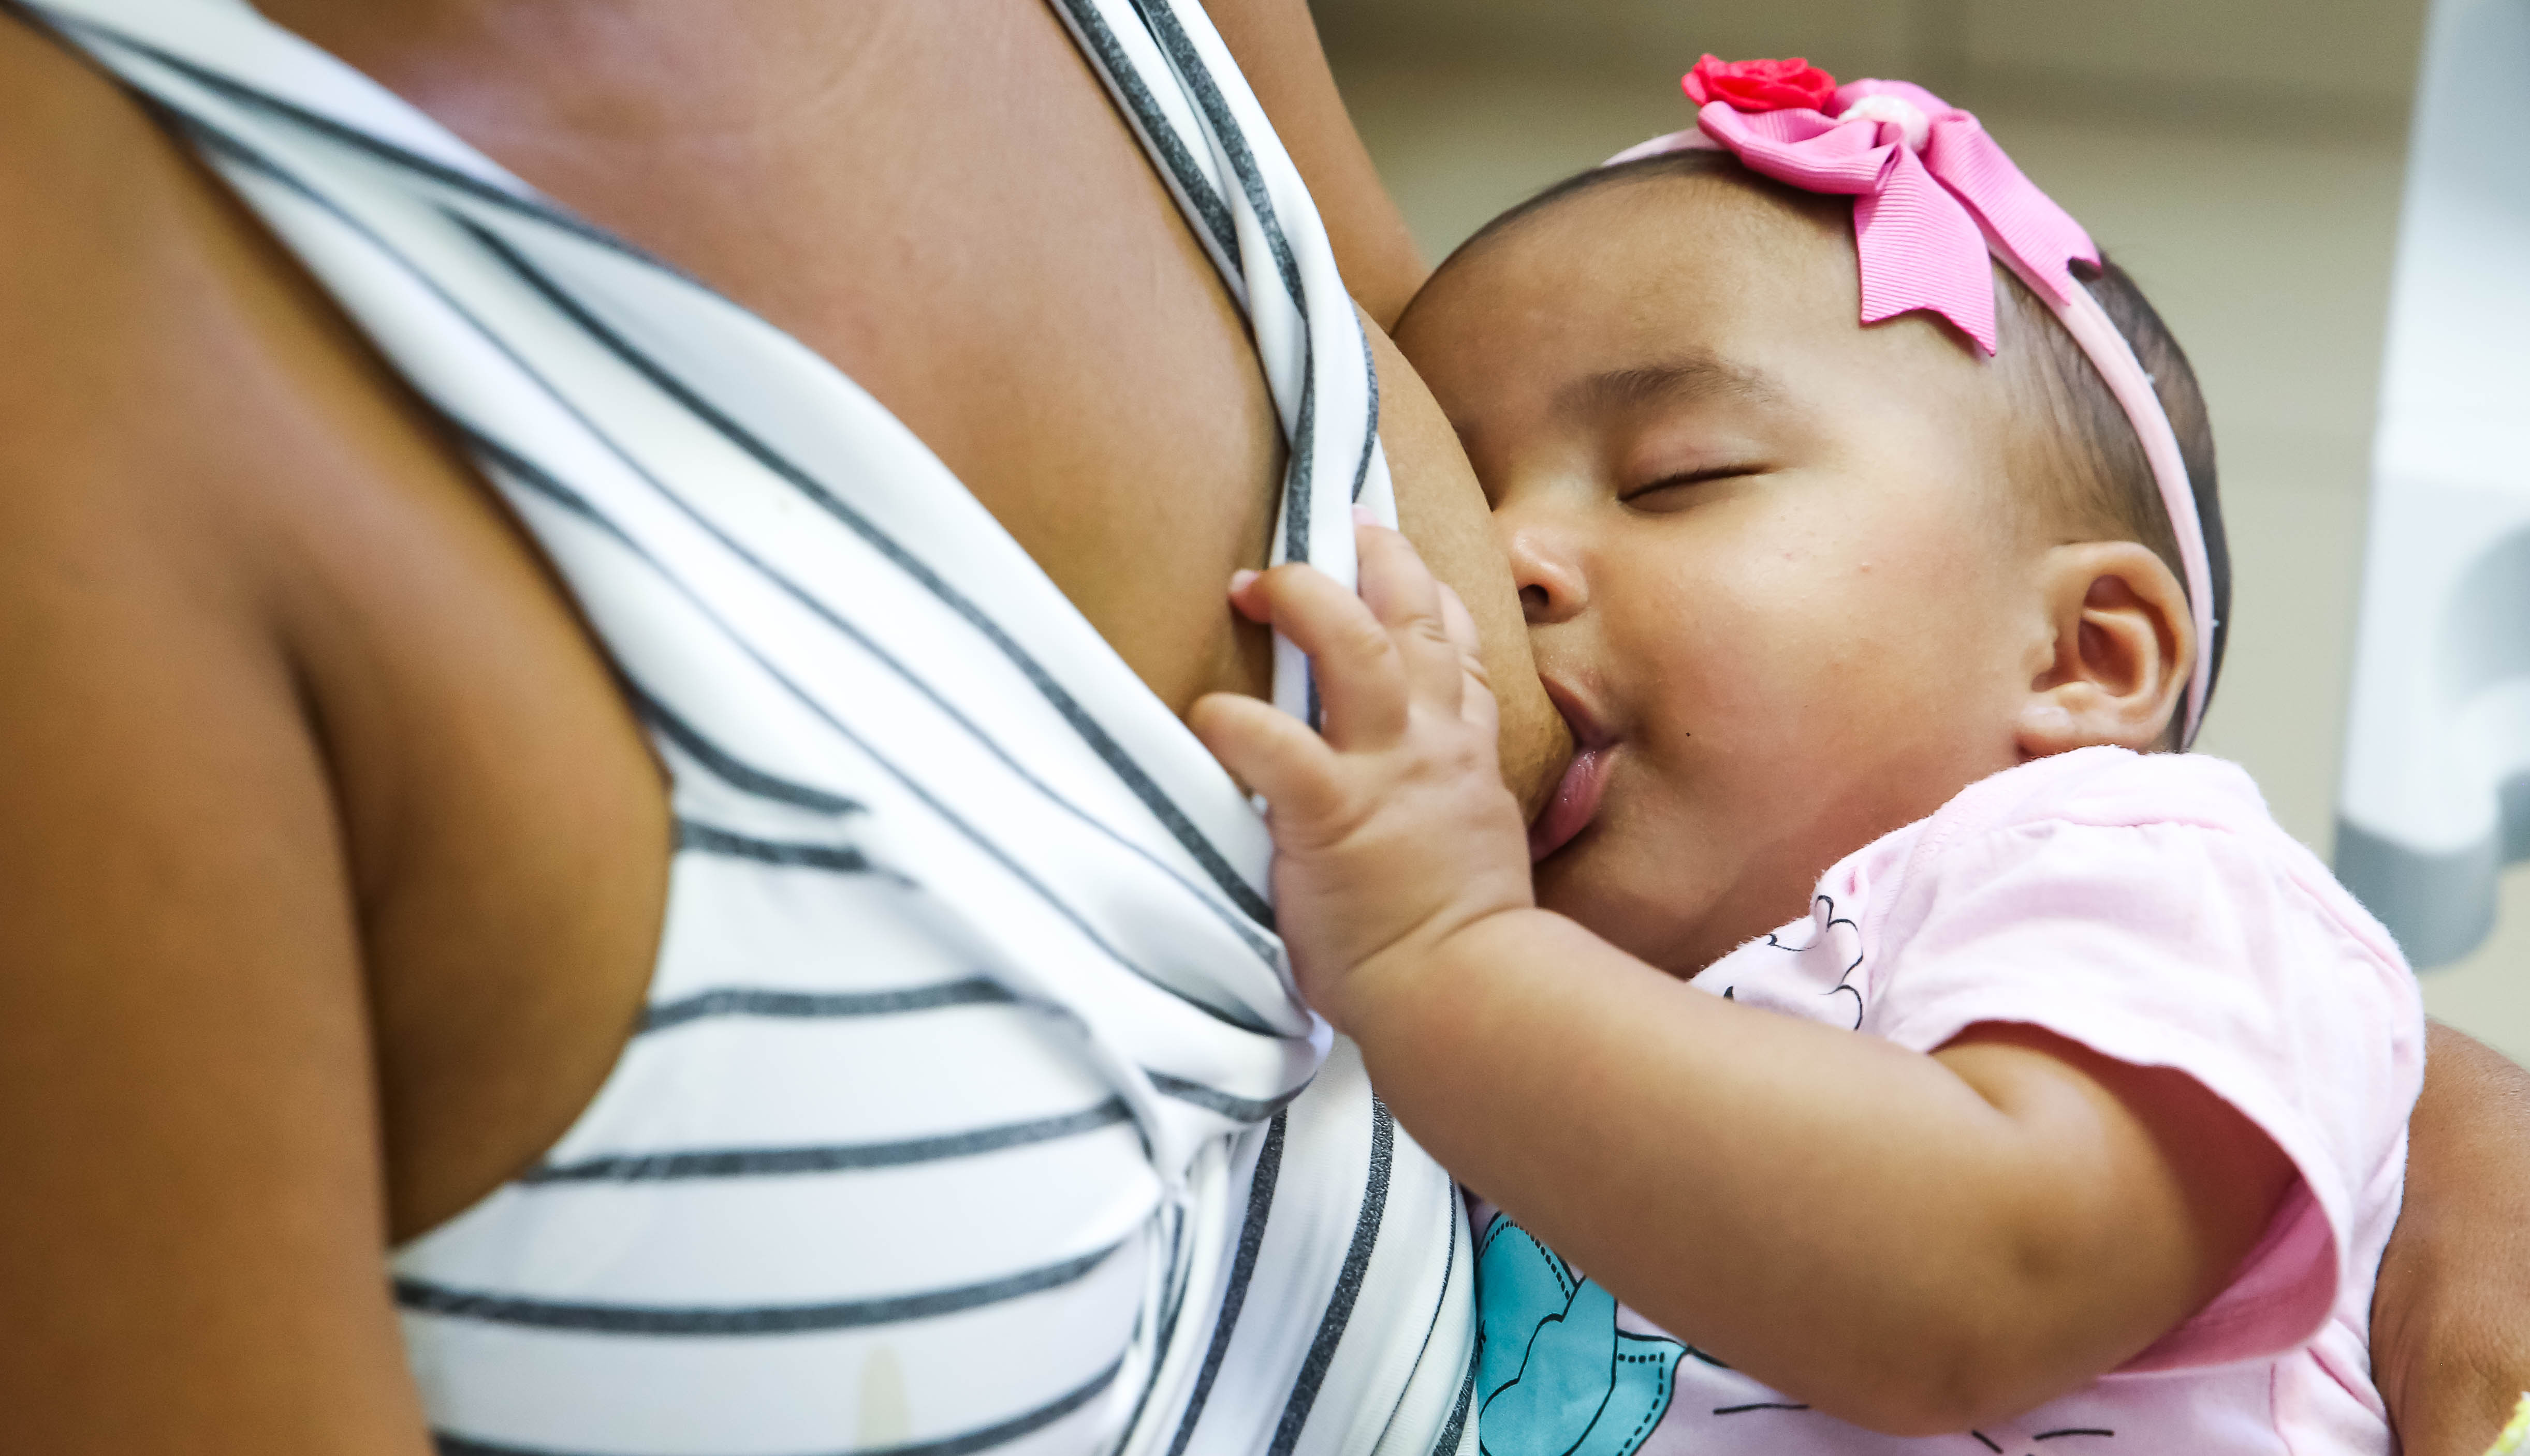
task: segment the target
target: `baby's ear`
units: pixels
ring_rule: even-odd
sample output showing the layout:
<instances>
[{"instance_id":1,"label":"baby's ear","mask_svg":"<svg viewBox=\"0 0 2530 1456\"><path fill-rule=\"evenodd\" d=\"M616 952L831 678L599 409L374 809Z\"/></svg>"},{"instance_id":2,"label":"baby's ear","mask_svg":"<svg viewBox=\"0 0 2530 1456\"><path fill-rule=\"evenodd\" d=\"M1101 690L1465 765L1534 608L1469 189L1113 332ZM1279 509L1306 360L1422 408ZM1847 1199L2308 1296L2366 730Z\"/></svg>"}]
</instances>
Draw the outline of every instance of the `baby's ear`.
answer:
<instances>
[{"instance_id":1,"label":"baby's ear","mask_svg":"<svg viewBox=\"0 0 2530 1456\"><path fill-rule=\"evenodd\" d=\"M2015 726L2016 747L2028 759L2047 756L2085 746L2116 745L2141 752L2169 745L2171 726L2183 698L2194 653L2192 619L2181 585L2168 566L2139 542L2080 542L2052 548L2041 561L2039 585L2052 637L2052 656L2035 673Z\"/></svg>"}]
</instances>

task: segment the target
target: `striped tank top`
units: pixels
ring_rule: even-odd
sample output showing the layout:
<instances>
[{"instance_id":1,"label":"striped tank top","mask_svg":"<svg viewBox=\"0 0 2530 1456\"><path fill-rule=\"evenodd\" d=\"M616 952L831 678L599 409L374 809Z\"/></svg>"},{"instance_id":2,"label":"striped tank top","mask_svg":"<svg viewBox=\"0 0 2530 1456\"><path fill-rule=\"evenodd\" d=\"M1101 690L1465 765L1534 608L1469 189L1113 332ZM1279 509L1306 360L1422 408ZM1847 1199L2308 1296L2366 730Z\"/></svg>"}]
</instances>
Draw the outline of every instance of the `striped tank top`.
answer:
<instances>
[{"instance_id":1,"label":"striped tank top","mask_svg":"<svg viewBox=\"0 0 2530 1456\"><path fill-rule=\"evenodd\" d=\"M665 926L643 1023L583 1114L529 1171L391 1256L413 1376L446 1456L1347 1456L1470 1454L1473 1329L1466 1220L1449 1180L1373 1099L1356 1056L1294 998L1265 893L1271 841L1238 788L941 462L870 396L788 335L541 196L383 87L231 0L21 0L21 7L110 71L202 155L438 412L551 560L620 671L671 773L677 837ZM1052 0L1244 310L1291 449L1274 552L1350 577L1352 504L1393 519L1367 347L1299 177L1204 14L1183 0ZM1277 700L1309 711L1305 662L1278 647Z\"/></svg>"}]
</instances>

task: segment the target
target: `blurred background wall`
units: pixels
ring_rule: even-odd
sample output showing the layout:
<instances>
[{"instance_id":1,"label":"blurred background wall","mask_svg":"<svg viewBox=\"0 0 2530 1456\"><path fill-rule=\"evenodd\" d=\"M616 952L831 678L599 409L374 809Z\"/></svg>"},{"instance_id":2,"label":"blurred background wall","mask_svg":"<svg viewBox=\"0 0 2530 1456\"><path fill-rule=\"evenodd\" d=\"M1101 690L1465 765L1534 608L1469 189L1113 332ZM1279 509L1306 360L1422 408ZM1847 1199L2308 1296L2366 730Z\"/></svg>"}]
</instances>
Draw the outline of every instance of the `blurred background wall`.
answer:
<instances>
[{"instance_id":1,"label":"blurred background wall","mask_svg":"<svg viewBox=\"0 0 2530 1456\"><path fill-rule=\"evenodd\" d=\"M2379 368L2410 100L2424 22L2424 0L1313 0L1314 11L1354 119L1429 257L1437 260L1495 212L1636 140L1692 124L1677 79L1703 50L1729 57L1802 55L1844 80L1877 75L1919 81L1982 117L1989 131L2139 279L2190 351L2212 404L2236 577L2230 652L2200 748L2246 765L2286 828L2327 856L2338 777ZM2497 935L2471 957L2425 978L2429 1010L2530 1060L2530 869L2508 875Z\"/></svg>"}]
</instances>

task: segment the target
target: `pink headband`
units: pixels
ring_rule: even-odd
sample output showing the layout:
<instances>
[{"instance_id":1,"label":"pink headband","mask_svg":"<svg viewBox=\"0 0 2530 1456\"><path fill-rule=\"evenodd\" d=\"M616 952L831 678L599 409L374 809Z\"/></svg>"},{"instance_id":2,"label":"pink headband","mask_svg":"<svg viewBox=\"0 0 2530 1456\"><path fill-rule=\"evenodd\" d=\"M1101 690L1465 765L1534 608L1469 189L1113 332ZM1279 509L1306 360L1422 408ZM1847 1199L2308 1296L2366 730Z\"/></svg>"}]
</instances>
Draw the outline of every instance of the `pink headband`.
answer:
<instances>
[{"instance_id":1,"label":"pink headband","mask_svg":"<svg viewBox=\"0 0 2530 1456\"><path fill-rule=\"evenodd\" d=\"M1610 166L1684 149L1727 149L1753 171L1811 192L1851 195L1865 325L1922 308L1942 314L1990 355L1997 351L1996 295L1987 257L1999 259L2051 307L2116 396L2144 449L2177 540L2193 620L2196 647L2179 742L2193 742L2210 688L2215 622L2208 548L2180 447L2151 380L2122 335L2068 266L2075 260L2098 266L2098 252L2082 227L2025 178L1971 115L1907 82L1872 79L1844 84L1799 60L1726 63L1706 54L1682 83L1698 110L1698 128L1654 138L1609 158Z\"/></svg>"}]
</instances>

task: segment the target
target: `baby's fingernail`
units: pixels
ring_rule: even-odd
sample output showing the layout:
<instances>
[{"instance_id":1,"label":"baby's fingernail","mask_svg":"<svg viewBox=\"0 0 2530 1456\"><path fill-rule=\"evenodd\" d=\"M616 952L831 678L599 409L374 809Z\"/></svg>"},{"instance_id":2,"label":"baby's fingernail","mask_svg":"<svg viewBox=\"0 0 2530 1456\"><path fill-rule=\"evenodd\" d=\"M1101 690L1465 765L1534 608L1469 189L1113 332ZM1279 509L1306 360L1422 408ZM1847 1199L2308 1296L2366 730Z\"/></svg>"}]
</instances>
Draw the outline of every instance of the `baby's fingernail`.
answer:
<instances>
[{"instance_id":1,"label":"baby's fingernail","mask_svg":"<svg viewBox=\"0 0 2530 1456\"><path fill-rule=\"evenodd\" d=\"M1356 525L1367 525L1376 526L1384 524L1373 510L1366 506L1356 504L1352 508L1352 517Z\"/></svg>"},{"instance_id":2,"label":"baby's fingernail","mask_svg":"<svg viewBox=\"0 0 2530 1456\"><path fill-rule=\"evenodd\" d=\"M1243 568L1234 572L1230 584L1230 592L1235 595L1243 592L1248 585L1258 578L1261 574L1257 569Z\"/></svg>"}]
</instances>

